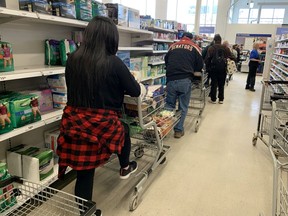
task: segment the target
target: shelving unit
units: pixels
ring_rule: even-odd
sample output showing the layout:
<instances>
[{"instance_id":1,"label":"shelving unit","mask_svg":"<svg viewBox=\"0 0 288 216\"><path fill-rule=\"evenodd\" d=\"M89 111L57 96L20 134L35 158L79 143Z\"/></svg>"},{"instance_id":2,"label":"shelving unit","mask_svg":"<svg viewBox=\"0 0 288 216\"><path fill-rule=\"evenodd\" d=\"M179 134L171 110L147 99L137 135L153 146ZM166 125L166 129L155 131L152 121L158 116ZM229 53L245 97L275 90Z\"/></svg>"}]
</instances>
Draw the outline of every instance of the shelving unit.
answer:
<instances>
[{"instance_id":1,"label":"shelving unit","mask_svg":"<svg viewBox=\"0 0 288 216\"><path fill-rule=\"evenodd\" d=\"M168 50L153 50L153 54L164 54L168 52Z\"/></svg>"},{"instance_id":2,"label":"shelving unit","mask_svg":"<svg viewBox=\"0 0 288 216\"><path fill-rule=\"evenodd\" d=\"M165 64L165 61L161 61L157 62L150 62L147 64L154 66L158 65L162 65Z\"/></svg>"}]
</instances>

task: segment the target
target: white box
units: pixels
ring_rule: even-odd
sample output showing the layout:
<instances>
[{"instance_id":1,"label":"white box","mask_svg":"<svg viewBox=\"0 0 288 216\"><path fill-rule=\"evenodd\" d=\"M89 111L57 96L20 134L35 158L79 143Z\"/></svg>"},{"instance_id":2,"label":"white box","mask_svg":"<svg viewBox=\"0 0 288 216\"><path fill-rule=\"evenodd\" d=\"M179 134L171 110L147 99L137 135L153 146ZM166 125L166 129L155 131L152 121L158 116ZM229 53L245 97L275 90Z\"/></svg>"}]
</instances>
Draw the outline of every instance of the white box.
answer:
<instances>
[{"instance_id":1,"label":"white box","mask_svg":"<svg viewBox=\"0 0 288 216\"><path fill-rule=\"evenodd\" d=\"M67 94L65 93L59 93L53 92L52 96L53 100L53 106L54 108L58 108L62 109L66 106L67 100Z\"/></svg>"},{"instance_id":2,"label":"white box","mask_svg":"<svg viewBox=\"0 0 288 216\"><path fill-rule=\"evenodd\" d=\"M23 155L22 157L23 167L23 178L24 178L33 182L40 182L48 177L54 173L54 162L53 151L49 149L42 149L38 148L38 151L27 155Z\"/></svg>"},{"instance_id":3,"label":"white box","mask_svg":"<svg viewBox=\"0 0 288 216\"><path fill-rule=\"evenodd\" d=\"M22 153L30 147L28 146L26 146L22 144L7 150L6 154L7 162L8 169L10 174L14 176L23 177L22 164Z\"/></svg>"},{"instance_id":4,"label":"white box","mask_svg":"<svg viewBox=\"0 0 288 216\"><path fill-rule=\"evenodd\" d=\"M50 76L47 78L48 84L52 91L52 92L67 93L67 88L65 79L65 75L59 74L61 75L54 75Z\"/></svg>"},{"instance_id":5,"label":"white box","mask_svg":"<svg viewBox=\"0 0 288 216\"><path fill-rule=\"evenodd\" d=\"M53 129L52 129L48 131L45 131L44 133L44 137L45 147L51 149L56 155L57 145L57 139L60 133L60 131L58 127Z\"/></svg>"},{"instance_id":6,"label":"white box","mask_svg":"<svg viewBox=\"0 0 288 216\"><path fill-rule=\"evenodd\" d=\"M9 9L19 10L19 1L17 0L0 0L0 5L1 7L5 7Z\"/></svg>"}]
</instances>

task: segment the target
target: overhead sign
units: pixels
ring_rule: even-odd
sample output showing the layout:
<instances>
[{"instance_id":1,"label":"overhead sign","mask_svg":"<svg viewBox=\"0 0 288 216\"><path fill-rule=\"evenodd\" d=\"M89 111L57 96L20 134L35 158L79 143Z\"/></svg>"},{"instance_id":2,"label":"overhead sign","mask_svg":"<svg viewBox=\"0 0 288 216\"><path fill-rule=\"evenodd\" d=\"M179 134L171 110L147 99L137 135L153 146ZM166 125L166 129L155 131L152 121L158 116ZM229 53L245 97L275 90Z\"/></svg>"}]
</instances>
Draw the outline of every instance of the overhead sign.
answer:
<instances>
[{"instance_id":1,"label":"overhead sign","mask_svg":"<svg viewBox=\"0 0 288 216\"><path fill-rule=\"evenodd\" d=\"M237 32L236 37L270 37L273 35L269 34L254 34L242 33L238 33Z\"/></svg>"},{"instance_id":2,"label":"overhead sign","mask_svg":"<svg viewBox=\"0 0 288 216\"><path fill-rule=\"evenodd\" d=\"M200 25L199 32L201 34L213 34L215 31L215 27L211 27L203 26L201 27Z\"/></svg>"},{"instance_id":3,"label":"overhead sign","mask_svg":"<svg viewBox=\"0 0 288 216\"><path fill-rule=\"evenodd\" d=\"M288 27L284 28L286 27L278 27L276 31L276 35L288 34Z\"/></svg>"}]
</instances>

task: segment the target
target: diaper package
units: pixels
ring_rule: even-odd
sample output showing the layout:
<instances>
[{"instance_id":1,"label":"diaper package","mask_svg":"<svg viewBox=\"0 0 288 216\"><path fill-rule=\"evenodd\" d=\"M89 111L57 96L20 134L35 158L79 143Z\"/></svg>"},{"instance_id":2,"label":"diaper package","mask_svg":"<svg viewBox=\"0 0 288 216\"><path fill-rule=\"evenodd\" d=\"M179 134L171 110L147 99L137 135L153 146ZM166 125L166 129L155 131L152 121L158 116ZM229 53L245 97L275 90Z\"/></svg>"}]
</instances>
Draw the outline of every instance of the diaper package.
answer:
<instances>
[{"instance_id":1,"label":"diaper package","mask_svg":"<svg viewBox=\"0 0 288 216\"><path fill-rule=\"evenodd\" d=\"M19 0L19 9L21 10L25 10L31 12L35 12L52 15L52 10L51 1L43 0Z\"/></svg>"},{"instance_id":2,"label":"diaper package","mask_svg":"<svg viewBox=\"0 0 288 216\"><path fill-rule=\"evenodd\" d=\"M120 4L108 3L104 5L106 5L108 11L108 15L113 21L116 25L128 27L128 8Z\"/></svg>"},{"instance_id":3,"label":"diaper package","mask_svg":"<svg viewBox=\"0 0 288 216\"><path fill-rule=\"evenodd\" d=\"M57 40L56 40L49 39L45 40L45 64L48 65L61 65L60 55L60 51L59 48L60 42Z\"/></svg>"},{"instance_id":4,"label":"diaper package","mask_svg":"<svg viewBox=\"0 0 288 216\"><path fill-rule=\"evenodd\" d=\"M93 17L98 16L103 16L108 17L108 14L107 7L105 6L106 5L100 2L95 0L92 0L92 15Z\"/></svg>"},{"instance_id":5,"label":"diaper package","mask_svg":"<svg viewBox=\"0 0 288 216\"><path fill-rule=\"evenodd\" d=\"M11 121L11 114L10 109L9 98L4 99L0 100L0 134L3 134L8 132L14 129L13 128Z\"/></svg>"},{"instance_id":6,"label":"diaper package","mask_svg":"<svg viewBox=\"0 0 288 216\"><path fill-rule=\"evenodd\" d=\"M86 21L90 21L92 18L92 0L75 0L76 11L76 15L77 19Z\"/></svg>"},{"instance_id":7,"label":"diaper package","mask_svg":"<svg viewBox=\"0 0 288 216\"><path fill-rule=\"evenodd\" d=\"M73 52L76 51L77 47L74 41L73 40L65 39L60 41L59 50L60 48L60 55L61 63L64 67L66 64L66 62L68 58L68 55Z\"/></svg>"},{"instance_id":8,"label":"diaper package","mask_svg":"<svg viewBox=\"0 0 288 216\"><path fill-rule=\"evenodd\" d=\"M14 206L17 202L15 194L13 193L13 189L14 187L12 183L10 184L9 184L4 187L0 188L0 213L2 213L9 209L10 207ZM6 180L10 178L11 176L8 171L6 163L0 163L0 182Z\"/></svg>"},{"instance_id":9,"label":"diaper package","mask_svg":"<svg viewBox=\"0 0 288 216\"><path fill-rule=\"evenodd\" d=\"M52 93L51 89L47 88L48 89L34 90L29 90L21 92L21 93L26 94L31 94L36 95L38 96L39 108L40 112L44 112L48 111L53 110L53 106Z\"/></svg>"},{"instance_id":10,"label":"diaper package","mask_svg":"<svg viewBox=\"0 0 288 216\"><path fill-rule=\"evenodd\" d=\"M67 18L76 19L76 11L75 4L74 0L53 0L52 6L53 14L53 15L58 16L64 17Z\"/></svg>"},{"instance_id":11,"label":"diaper package","mask_svg":"<svg viewBox=\"0 0 288 216\"><path fill-rule=\"evenodd\" d=\"M10 100L11 120L13 127L16 128L21 127L28 124L41 120L41 113L39 109L39 106L38 95L28 94L26 95L20 95L15 97Z\"/></svg>"},{"instance_id":12,"label":"diaper package","mask_svg":"<svg viewBox=\"0 0 288 216\"><path fill-rule=\"evenodd\" d=\"M67 93L61 93L53 92L52 97L53 95L53 104L54 108L61 109L65 108L67 101Z\"/></svg>"},{"instance_id":13,"label":"diaper package","mask_svg":"<svg viewBox=\"0 0 288 216\"><path fill-rule=\"evenodd\" d=\"M0 72L4 72L13 71L14 69L13 51L12 46L10 43L6 42L0 41Z\"/></svg>"},{"instance_id":14,"label":"diaper package","mask_svg":"<svg viewBox=\"0 0 288 216\"><path fill-rule=\"evenodd\" d=\"M48 76L47 81L49 86L52 91L52 92L63 93L67 93L66 81L65 80L65 75L61 74L62 75L56 75Z\"/></svg>"}]
</instances>

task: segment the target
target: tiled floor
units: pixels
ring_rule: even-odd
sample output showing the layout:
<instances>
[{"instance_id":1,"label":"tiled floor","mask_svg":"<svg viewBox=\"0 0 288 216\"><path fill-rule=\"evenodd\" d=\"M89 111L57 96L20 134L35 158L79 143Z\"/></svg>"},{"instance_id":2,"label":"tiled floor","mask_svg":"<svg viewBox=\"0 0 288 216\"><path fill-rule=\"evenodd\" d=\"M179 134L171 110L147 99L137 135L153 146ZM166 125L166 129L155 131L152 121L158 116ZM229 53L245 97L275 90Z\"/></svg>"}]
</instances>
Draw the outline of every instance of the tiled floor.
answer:
<instances>
[{"instance_id":1,"label":"tiled floor","mask_svg":"<svg viewBox=\"0 0 288 216\"><path fill-rule=\"evenodd\" d=\"M129 213L128 204L134 181L120 181L117 173L97 170L95 177L94 199L97 203L98 208L102 209L104 216L195 216L258 216L261 211L265 216L271 215L272 173L272 162L267 148L259 140L256 147L252 147L252 136L256 130L261 89L261 77L257 77L256 92L244 91L246 74L237 73L225 91L225 97L224 104L207 104L199 131L196 134L190 124L191 119L186 121L186 135L180 139L169 138L164 143L172 147L167 157L168 163L160 168L151 176L153 180L143 196L141 202L135 211Z\"/></svg>"}]
</instances>

